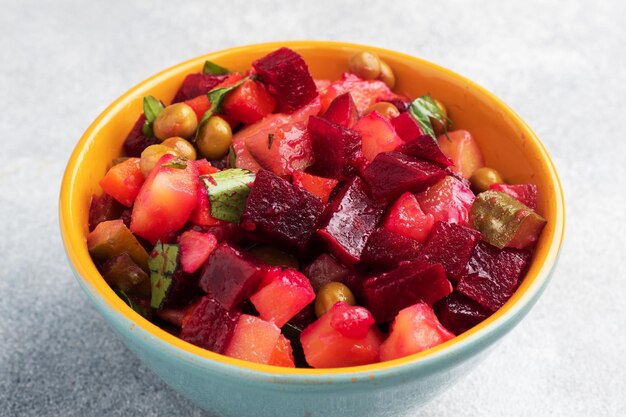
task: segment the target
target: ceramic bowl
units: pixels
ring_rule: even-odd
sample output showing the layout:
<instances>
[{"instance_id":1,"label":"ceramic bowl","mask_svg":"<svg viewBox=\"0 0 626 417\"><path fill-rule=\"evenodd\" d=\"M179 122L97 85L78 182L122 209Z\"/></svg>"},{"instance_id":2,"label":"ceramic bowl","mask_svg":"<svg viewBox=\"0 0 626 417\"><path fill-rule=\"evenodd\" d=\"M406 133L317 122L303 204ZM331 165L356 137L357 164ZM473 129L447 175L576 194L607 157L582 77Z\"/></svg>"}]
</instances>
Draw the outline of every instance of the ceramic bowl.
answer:
<instances>
[{"instance_id":1,"label":"ceramic bowl","mask_svg":"<svg viewBox=\"0 0 626 417\"><path fill-rule=\"evenodd\" d=\"M172 387L215 415L244 417L249 416L344 416L373 417L405 415L434 397L470 371L494 344L514 327L535 304L548 282L556 263L564 232L564 207L563 194L555 168L545 148L527 124L499 99L473 82L449 70L406 54L368 46L331 42L298 41L262 44L232 48L198 57L170 68L140 83L111 104L90 126L79 141L70 159L63 179L60 200L60 225L66 251L76 278L95 306L132 352ZM90 258L86 244L88 210L91 194L102 192L98 184L113 158L120 156L124 139L142 110L142 98L149 94L167 101L173 97L186 74L200 71L206 59L231 69L245 71L252 61L282 46L292 48L303 56L315 78L337 79L346 69L349 57L356 51L366 49L374 51L393 68L397 79L395 91L415 97L428 93L445 103L456 127L470 130L480 145L488 166L498 169L508 181L514 183L533 182L539 187L538 209L547 221L526 277L512 298L501 309L479 325L448 342L427 351L392 361L359 367L320 370L312 369L288 369L240 361L199 348L173 336L135 313L107 285Z\"/></svg>"}]
</instances>

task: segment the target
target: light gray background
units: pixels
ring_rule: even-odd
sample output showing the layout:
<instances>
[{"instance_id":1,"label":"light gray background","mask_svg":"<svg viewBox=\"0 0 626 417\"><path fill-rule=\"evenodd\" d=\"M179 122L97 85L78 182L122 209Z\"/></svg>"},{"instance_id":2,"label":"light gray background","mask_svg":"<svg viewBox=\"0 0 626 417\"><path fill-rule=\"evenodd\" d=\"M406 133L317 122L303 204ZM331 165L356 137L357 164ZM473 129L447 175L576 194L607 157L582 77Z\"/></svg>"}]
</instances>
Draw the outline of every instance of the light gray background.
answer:
<instances>
[{"instance_id":1,"label":"light gray background","mask_svg":"<svg viewBox=\"0 0 626 417\"><path fill-rule=\"evenodd\" d=\"M94 310L72 277L64 255L57 223L57 197L65 164L78 138L105 106L137 82L175 63L213 50L262 41L292 39L344 40L392 48L439 63L475 80L505 100L534 128L554 158L566 192L568 216L566 240L554 279L534 310L475 372L422 410L419 416L623 416L626 408L626 308L625 229L626 141L623 122L626 112L625 1L410 1L346 2L319 0L303 2L167 1L47 2L0 0L0 361L0 416L208 416L168 387L133 357Z\"/></svg>"}]
</instances>

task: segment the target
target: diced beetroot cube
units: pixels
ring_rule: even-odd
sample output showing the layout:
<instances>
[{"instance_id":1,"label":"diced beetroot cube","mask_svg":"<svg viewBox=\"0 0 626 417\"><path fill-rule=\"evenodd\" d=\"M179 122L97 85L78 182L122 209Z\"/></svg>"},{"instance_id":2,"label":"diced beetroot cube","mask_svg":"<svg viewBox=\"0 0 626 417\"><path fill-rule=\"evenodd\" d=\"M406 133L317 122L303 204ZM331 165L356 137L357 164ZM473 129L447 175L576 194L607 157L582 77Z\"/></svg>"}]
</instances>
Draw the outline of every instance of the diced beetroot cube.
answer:
<instances>
[{"instance_id":1,"label":"diced beetroot cube","mask_svg":"<svg viewBox=\"0 0 626 417\"><path fill-rule=\"evenodd\" d=\"M340 180L344 180L352 177L354 173L351 163L359 151L361 142L361 137L359 133L319 117L311 116L308 125L308 130L315 158L315 163L310 167L309 171L313 174L329 178L334 178Z\"/></svg>"},{"instance_id":2,"label":"diced beetroot cube","mask_svg":"<svg viewBox=\"0 0 626 417\"><path fill-rule=\"evenodd\" d=\"M180 245L180 260L183 271L190 274L194 273L207 260L209 256L217 246L218 243L216 238L213 234L200 232L192 230L187 230L179 236L178 241Z\"/></svg>"},{"instance_id":3,"label":"diced beetroot cube","mask_svg":"<svg viewBox=\"0 0 626 417\"><path fill-rule=\"evenodd\" d=\"M278 338L277 342L273 350L269 360L267 364L269 365L285 367L296 368L294 359L293 352L290 341L286 337L281 334Z\"/></svg>"},{"instance_id":4,"label":"diced beetroot cube","mask_svg":"<svg viewBox=\"0 0 626 417\"><path fill-rule=\"evenodd\" d=\"M403 143L402 139L396 134L395 130L389 120L380 115L377 111L373 111L359 120L354 126L354 130L361 134L362 155L370 162L379 154L383 152L390 152L396 149L397 146Z\"/></svg>"},{"instance_id":5,"label":"diced beetroot cube","mask_svg":"<svg viewBox=\"0 0 626 417\"><path fill-rule=\"evenodd\" d=\"M416 195L417 200L422 210L427 214L432 216L435 221L440 221L454 223L464 225L468 223L471 207L475 199L475 196L467 184L451 176L447 176L423 192Z\"/></svg>"},{"instance_id":6,"label":"diced beetroot cube","mask_svg":"<svg viewBox=\"0 0 626 417\"><path fill-rule=\"evenodd\" d=\"M384 322L391 321L401 309L422 301L430 305L443 298L452 292L452 286L446 277L445 271L440 264L432 264L421 261L413 261L400 264L397 268L389 272L367 279L363 284L366 305L370 310L378 322Z\"/></svg>"},{"instance_id":7,"label":"diced beetroot cube","mask_svg":"<svg viewBox=\"0 0 626 417\"><path fill-rule=\"evenodd\" d=\"M386 217L383 222L383 227L391 231L415 240L421 243L425 241L434 224L433 217L423 212L416 198L412 193L406 192L398 198L398 199L389 210Z\"/></svg>"},{"instance_id":8,"label":"diced beetroot cube","mask_svg":"<svg viewBox=\"0 0 626 417\"><path fill-rule=\"evenodd\" d=\"M248 80L234 91L227 95L222 105L223 112L234 120L246 124L251 124L256 122L274 111L276 105L276 101L262 84L253 80Z\"/></svg>"},{"instance_id":9,"label":"diced beetroot cube","mask_svg":"<svg viewBox=\"0 0 626 417\"><path fill-rule=\"evenodd\" d=\"M344 280L348 276L349 270L331 255L326 253L323 253L304 269L304 273L309 280L314 290L316 291L325 284L329 282L334 281L345 283Z\"/></svg>"},{"instance_id":10,"label":"diced beetroot cube","mask_svg":"<svg viewBox=\"0 0 626 417\"><path fill-rule=\"evenodd\" d=\"M186 76L180 88L177 92L172 102L173 103L181 102L187 100L192 99L201 95L205 95L228 77L228 75L213 75L201 73L194 73Z\"/></svg>"},{"instance_id":11,"label":"diced beetroot cube","mask_svg":"<svg viewBox=\"0 0 626 417\"><path fill-rule=\"evenodd\" d=\"M491 184L490 189L506 193L531 209L536 210L537 206L537 186L534 184L516 184L512 185L504 184Z\"/></svg>"},{"instance_id":12,"label":"diced beetroot cube","mask_svg":"<svg viewBox=\"0 0 626 417\"><path fill-rule=\"evenodd\" d=\"M228 309L232 309L255 292L262 278L261 267L255 258L223 242L212 252L203 268L199 284L204 291L213 297Z\"/></svg>"},{"instance_id":13,"label":"diced beetroot cube","mask_svg":"<svg viewBox=\"0 0 626 417\"><path fill-rule=\"evenodd\" d=\"M238 224L224 221L219 221L218 223L206 226L192 226L192 229L204 233L210 233L214 235L219 243L226 241L231 243L239 241L240 239L244 237L245 232L240 228Z\"/></svg>"},{"instance_id":14,"label":"diced beetroot cube","mask_svg":"<svg viewBox=\"0 0 626 417\"><path fill-rule=\"evenodd\" d=\"M252 146L258 142L263 146L268 147L270 135L276 135L276 131L289 132L296 128L302 130L306 128L308 121L310 115L316 115L320 108L319 99L315 99L310 103L292 114L274 113L267 116L255 123L245 127L233 135L232 142L236 157L235 163L237 168L241 168L256 172L262 168L249 151L248 146Z\"/></svg>"},{"instance_id":15,"label":"diced beetroot cube","mask_svg":"<svg viewBox=\"0 0 626 417\"><path fill-rule=\"evenodd\" d=\"M90 203L89 216L89 230L93 231L98 224L105 221L119 219L124 209L122 205L109 195L105 193L100 196L93 195Z\"/></svg>"},{"instance_id":16,"label":"diced beetroot cube","mask_svg":"<svg viewBox=\"0 0 626 417\"><path fill-rule=\"evenodd\" d=\"M241 227L268 241L290 248L304 249L315 232L320 221L324 206L321 201L301 188L286 181L268 171L258 171L255 181L252 186L241 221Z\"/></svg>"},{"instance_id":17,"label":"diced beetroot cube","mask_svg":"<svg viewBox=\"0 0 626 417\"><path fill-rule=\"evenodd\" d=\"M100 185L106 193L110 195L119 202L127 207L131 207L138 194L140 189L143 184L145 179L140 167L140 159L131 157L120 163L112 166L101 180Z\"/></svg>"},{"instance_id":18,"label":"diced beetroot cube","mask_svg":"<svg viewBox=\"0 0 626 417\"><path fill-rule=\"evenodd\" d=\"M465 130L457 130L446 133L448 135L442 135L438 137L438 143L443 153L452 160L453 164L452 169L466 179L470 178L473 172L484 165L484 161L481 150L471 134Z\"/></svg>"},{"instance_id":19,"label":"diced beetroot cube","mask_svg":"<svg viewBox=\"0 0 626 417\"><path fill-rule=\"evenodd\" d=\"M341 335L351 339L361 339L366 337L370 328L375 322L375 321L372 315L367 309L358 306L353 308L342 308L340 306L333 312L330 323L332 328L339 332Z\"/></svg>"},{"instance_id":20,"label":"diced beetroot cube","mask_svg":"<svg viewBox=\"0 0 626 417\"><path fill-rule=\"evenodd\" d=\"M391 331L387 339L383 343L380 348L380 360L383 361L391 360L418 353L438 345L451 339L455 336L441 325L431 307L423 303L418 303L400 311L391 326Z\"/></svg>"},{"instance_id":21,"label":"diced beetroot cube","mask_svg":"<svg viewBox=\"0 0 626 417\"><path fill-rule=\"evenodd\" d=\"M501 250L481 241L475 248L467 267L467 274L460 279L457 290L492 311L498 310L514 293L530 259L530 252L514 249L505 249Z\"/></svg>"},{"instance_id":22,"label":"diced beetroot cube","mask_svg":"<svg viewBox=\"0 0 626 417\"><path fill-rule=\"evenodd\" d=\"M223 353L232 338L233 332L241 314L236 311L230 311L210 296L204 296L196 306L192 306L182 322L182 329L180 337L184 340L190 343L217 353Z\"/></svg>"},{"instance_id":23,"label":"diced beetroot cube","mask_svg":"<svg viewBox=\"0 0 626 417\"><path fill-rule=\"evenodd\" d=\"M322 117L330 122L335 123L347 128L352 128L358 120L358 111L350 93L347 92L335 98L330 104L328 108Z\"/></svg>"},{"instance_id":24,"label":"diced beetroot cube","mask_svg":"<svg viewBox=\"0 0 626 417\"><path fill-rule=\"evenodd\" d=\"M173 233L181 229L189 218L197 203L197 188L201 186L196 165L187 163L184 169L162 166L176 157L168 154L161 158L144 183L136 197L133 209L130 228L133 233L146 239L155 244L158 240L167 241Z\"/></svg>"},{"instance_id":25,"label":"diced beetroot cube","mask_svg":"<svg viewBox=\"0 0 626 417\"><path fill-rule=\"evenodd\" d=\"M274 96L278 102L280 112L292 113L302 107L309 103L318 95L316 86L310 74L306 63L302 57L291 49L283 47L253 62L252 66L259 75L262 81L268 85L270 91Z\"/></svg>"},{"instance_id":26,"label":"diced beetroot cube","mask_svg":"<svg viewBox=\"0 0 626 417\"><path fill-rule=\"evenodd\" d=\"M171 276L172 281L165 298L159 308L177 308L187 306L191 300L199 296L203 295L201 290L199 288L197 278L183 272L181 267Z\"/></svg>"},{"instance_id":27,"label":"diced beetroot cube","mask_svg":"<svg viewBox=\"0 0 626 417\"><path fill-rule=\"evenodd\" d=\"M373 324L369 326L363 338L352 338L363 333L362 329L365 320L356 320L356 329L350 329L350 323L344 326L340 322L346 312L349 323L351 319L350 311L363 308L350 306L346 303L341 302L335 304L332 309L302 331L300 338L306 361L311 366L315 368L325 368L355 366L378 362L379 350L383 337ZM343 333L348 333L351 337L346 337ZM340 328L342 332L335 329Z\"/></svg>"},{"instance_id":28,"label":"diced beetroot cube","mask_svg":"<svg viewBox=\"0 0 626 417\"><path fill-rule=\"evenodd\" d=\"M308 174L303 171L297 171L292 174L293 184L299 186L320 199L324 204L328 202L330 195L338 183L338 180L325 178Z\"/></svg>"},{"instance_id":29,"label":"diced beetroot cube","mask_svg":"<svg viewBox=\"0 0 626 417\"><path fill-rule=\"evenodd\" d=\"M429 162L416 159L412 157L396 152L386 152L377 155L375 159L366 168L363 175L365 180L371 188L373 196L378 199L386 199L389 201L394 199L406 192L419 192L436 183L446 176L445 171L439 166Z\"/></svg>"},{"instance_id":30,"label":"diced beetroot cube","mask_svg":"<svg viewBox=\"0 0 626 417\"><path fill-rule=\"evenodd\" d=\"M328 211L328 219L317 233L326 243L330 251L346 264L353 264L359 261L362 252L370 235L377 225L386 205L371 198L364 183L356 176L352 181L346 184L341 192L333 201Z\"/></svg>"},{"instance_id":31,"label":"diced beetroot cube","mask_svg":"<svg viewBox=\"0 0 626 417\"><path fill-rule=\"evenodd\" d=\"M422 135L400 146L397 151L402 153L446 166L452 166L453 164L451 160L441 151L437 142L429 135Z\"/></svg>"},{"instance_id":32,"label":"diced beetroot cube","mask_svg":"<svg viewBox=\"0 0 626 417\"><path fill-rule=\"evenodd\" d=\"M321 95L322 110L325 111L330 105L333 100L337 97L348 92L350 93L356 105L359 114L364 114L368 108L380 100L385 101L395 100L397 97L389 88L386 84L378 80L363 80L354 74L348 73L344 73L340 79L331 83Z\"/></svg>"},{"instance_id":33,"label":"diced beetroot cube","mask_svg":"<svg viewBox=\"0 0 626 417\"><path fill-rule=\"evenodd\" d=\"M224 354L231 357L261 364L266 364L270 361L275 347L281 334L279 328L274 324L253 316L242 314L239 319L234 329L232 337Z\"/></svg>"},{"instance_id":34,"label":"diced beetroot cube","mask_svg":"<svg viewBox=\"0 0 626 417\"><path fill-rule=\"evenodd\" d=\"M126 155L130 157L140 157L145 148L151 145L159 143L159 140L155 137L149 137L143 134L143 126L146 119L144 115L142 114L133 127L126 138L123 145Z\"/></svg>"},{"instance_id":35,"label":"diced beetroot cube","mask_svg":"<svg viewBox=\"0 0 626 417\"><path fill-rule=\"evenodd\" d=\"M418 259L434 263L440 263L444 268L448 277L457 281L466 274L466 266L473 252L475 246L481 238L481 233L473 229L455 224L443 222L436 223L428 237Z\"/></svg>"},{"instance_id":36,"label":"diced beetroot cube","mask_svg":"<svg viewBox=\"0 0 626 417\"><path fill-rule=\"evenodd\" d=\"M417 122L408 112L405 112L390 120L397 134L404 142L408 142L413 140L419 137L424 135L424 133Z\"/></svg>"},{"instance_id":37,"label":"diced beetroot cube","mask_svg":"<svg viewBox=\"0 0 626 417\"><path fill-rule=\"evenodd\" d=\"M288 176L297 170L303 170L313 164L314 158L311 141L305 126L301 124L295 124L288 127L276 130L263 138L256 137L248 138L245 142L246 147L250 154L262 168L268 170L281 177Z\"/></svg>"},{"instance_id":38,"label":"diced beetroot cube","mask_svg":"<svg viewBox=\"0 0 626 417\"><path fill-rule=\"evenodd\" d=\"M417 258L422 246L419 242L413 239L391 231L384 227L378 227L370 236L361 256L361 262L375 269L390 269L396 267L400 262L413 260Z\"/></svg>"},{"instance_id":39,"label":"diced beetroot cube","mask_svg":"<svg viewBox=\"0 0 626 417\"><path fill-rule=\"evenodd\" d=\"M282 270L280 267L273 267L265 275L260 289L250 297L250 300L255 307L262 319L269 321L281 327L305 307L315 299L315 294L307 277L295 270L291 269Z\"/></svg>"},{"instance_id":40,"label":"diced beetroot cube","mask_svg":"<svg viewBox=\"0 0 626 417\"><path fill-rule=\"evenodd\" d=\"M475 301L469 298L457 291L455 291L447 297L437 303L435 307L441 322L447 329L457 335L462 333L480 323L492 314L490 310L485 308Z\"/></svg>"},{"instance_id":41,"label":"diced beetroot cube","mask_svg":"<svg viewBox=\"0 0 626 417\"><path fill-rule=\"evenodd\" d=\"M394 98L389 98L379 97L376 102L388 102L394 105L398 110L401 114L405 113L408 109L411 103L411 100L407 97L397 96Z\"/></svg>"}]
</instances>

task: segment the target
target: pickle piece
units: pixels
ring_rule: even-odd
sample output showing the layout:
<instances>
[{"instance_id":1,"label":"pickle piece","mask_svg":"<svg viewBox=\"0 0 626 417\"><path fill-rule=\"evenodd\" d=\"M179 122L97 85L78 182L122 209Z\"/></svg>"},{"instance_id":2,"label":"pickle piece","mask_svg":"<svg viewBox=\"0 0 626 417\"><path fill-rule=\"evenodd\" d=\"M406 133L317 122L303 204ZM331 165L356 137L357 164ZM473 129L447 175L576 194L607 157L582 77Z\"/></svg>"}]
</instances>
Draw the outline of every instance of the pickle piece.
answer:
<instances>
[{"instance_id":1,"label":"pickle piece","mask_svg":"<svg viewBox=\"0 0 626 417\"><path fill-rule=\"evenodd\" d=\"M102 270L102 274L106 282L129 295L133 295L141 297L149 297L151 293L151 286L148 274L137 265L132 259L128 253L124 252L107 260L103 265Z\"/></svg>"},{"instance_id":2,"label":"pickle piece","mask_svg":"<svg viewBox=\"0 0 626 417\"><path fill-rule=\"evenodd\" d=\"M522 249L532 246L537 240L547 221L533 210L507 194L498 191L490 190L479 194L471 207L471 224L481 232L484 240L492 245L501 249L507 247Z\"/></svg>"},{"instance_id":3,"label":"pickle piece","mask_svg":"<svg viewBox=\"0 0 626 417\"><path fill-rule=\"evenodd\" d=\"M122 219L100 222L93 231L87 236L87 244L89 251L94 258L105 261L122 253L126 252L139 267L148 273L148 253L124 223Z\"/></svg>"}]
</instances>

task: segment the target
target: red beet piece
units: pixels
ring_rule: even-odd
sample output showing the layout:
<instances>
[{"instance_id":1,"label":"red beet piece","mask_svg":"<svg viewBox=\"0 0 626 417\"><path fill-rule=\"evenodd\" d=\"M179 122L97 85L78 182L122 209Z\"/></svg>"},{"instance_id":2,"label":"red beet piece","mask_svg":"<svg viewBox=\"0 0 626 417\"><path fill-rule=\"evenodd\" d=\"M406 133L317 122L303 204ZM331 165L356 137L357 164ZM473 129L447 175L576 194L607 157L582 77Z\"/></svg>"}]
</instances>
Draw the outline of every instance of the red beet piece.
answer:
<instances>
[{"instance_id":1,"label":"red beet piece","mask_svg":"<svg viewBox=\"0 0 626 417\"><path fill-rule=\"evenodd\" d=\"M305 249L320 222L320 218L323 213L324 205L320 200L301 188L296 186L268 171L262 170L257 173L255 181L252 186L240 224L242 228L263 239L290 249L297 248L301 250Z\"/></svg>"},{"instance_id":2,"label":"red beet piece","mask_svg":"<svg viewBox=\"0 0 626 417\"><path fill-rule=\"evenodd\" d=\"M343 282L348 277L349 269L342 264L331 255L326 253L323 253L306 267L303 272L310 282L314 290L316 291L325 284L332 281Z\"/></svg>"},{"instance_id":3,"label":"red beet piece","mask_svg":"<svg viewBox=\"0 0 626 417\"><path fill-rule=\"evenodd\" d=\"M452 160L447 157L441 150L436 141L429 135L422 135L398 147L397 151L405 154L446 166L452 166L453 164Z\"/></svg>"},{"instance_id":4,"label":"red beet piece","mask_svg":"<svg viewBox=\"0 0 626 417\"><path fill-rule=\"evenodd\" d=\"M506 193L507 194L521 202L523 204L536 211L537 205L537 186L534 184L516 184L512 185L504 184L491 184L490 189Z\"/></svg>"},{"instance_id":5,"label":"red beet piece","mask_svg":"<svg viewBox=\"0 0 626 417\"><path fill-rule=\"evenodd\" d=\"M355 177L352 181L346 184L340 193L332 202L328 211L328 218L322 227L317 233L326 244L330 251L346 264L353 264L359 261L363 250L370 235L378 224L386 205L373 199L368 192L365 185L359 177Z\"/></svg>"},{"instance_id":6,"label":"red beet piece","mask_svg":"<svg viewBox=\"0 0 626 417\"><path fill-rule=\"evenodd\" d=\"M191 300L200 295L202 295L202 291L199 289L197 275L190 275L183 272L180 267L171 277L172 281L166 297L160 308L176 308L186 306L190 303Z\"/></svg>"},{"instance_id":7,"label":"red beet piece","mask_svg":"<svg viewBox=\"0 0 626 417\"><path fill-rule=\"evenodd\" d=\"M144 115L142 114L137 121L129 133L123 145L126 155L130 157L140 157L145 148L151 145L159 143L159 140L155 137L149 137L143 134L143 126L146 119Z\"/></svg>"},{"instance_id":8,"label":"red beet piece","mask_svg":"<svg viewBox=\"0 0 626 417\"><path fill-rule=\"evenodd\" d=\"M195 306L189 317L184 319L180 338L197 346L219 353L223 353L231 338L236 324L241 314L237 311L227 309L215 299L208 295L203 297L197 306Z\"/></svg>"},{"instance_id":9,"label":"red beet piece","mask_svg":"<svg viewBox=\"0 0 626 417\"><path fill-rule=\"evenodd\" d=\"M390 120L395 130L398 135L403 141L408 142L413 140L419 137L424 135L424 133L417 122L408 112L405 112Z\"/></svg>"},{"instance_id":10,"label":"red beet piece","mask_svg":"<svg viewBox=\"0 0 626 417\"><path fill-rule=\"evenodd\" d=\"M112 197L105 193L100 196L93 195L90 204L88 219L89 229L91 232L99 223L110 220L114 220L120 218L124 209L124 207Z\"/></svg>"},{"instance_id":11,"label":"red beet piece","mask_svg":"<svg viewBox=\"0 0 626 417\"><path fill-rule=\"evenodd\" d=\"M206 94L215 87L226 79L229 75L215 75L200 73L193 74L190 74L186 76L180 88L171 103L181 102L187 100Z\"/></svg>"},{"instance_id":12,"label":"red beet piece","mask_svg":"<svg viewBox=\"0 0 626 417\"><path fill-rule=\"evenodd\" d=\"M455 291L435 305L436 311L442 325L452 332L457 335L462 333L480 323L493 313L473 300L469 298L457 291Z\"/></svg>"},{"instance_id":13,"label":"red beet piece","mask_svg":"<svg viewBox=\"0 0 626 417\"><path fill-rule=\"evenodd\" d=\"M492 311L498 310L512 296L525 269L530 259L530 252L514 249L505 249L501 250L484 242L480 242L476 246L467 266L467 273L460 279L457 290Z\"/></svg>"},{"instance_id":14,"label":"red beet piece","mask_svg":"<svg viewBox=\"0 0 626 417\"><path fill-rule=\"evenodd\" d=\"M481 237L480 232L457 224L444 222L441 221L436 223L428 237L418 259L434 263L441 263L445 270L448 277L457 281L466 274L466 267L476 245Z\"/></svg>"},{"instance_id":15,"label":"red beet piece","mask_svg":"<svg viewBox=\"0 0 626 417\"><path fill-rule=\"evenodd\" d=\"M292 113L312 101L318 95L315 83L309 72L308 68L303 58L293 50L283 47L253 62L252 66L278 102L280 111L286 113Z\"/></svg>"},{"instance_id":16,"label":"red beet piece","mask_svg":"<svg viewBox=\"0 0 626 417\"><path fill-rule=\"evenodd\" d=\"M202 289L222 304L226 309L230 310L252 295L256 291L260 281L263 277L261 265L257 260L250 255L233 247L226 243L221 243L210 255L202 271L199 284Z\"/></svg>"},{"instance_id":17,"label":"red beet piece","mask_svg":"<svg viewBox=\"0 0 626 417\"><path fill-rule=\"evenodd\" d=\"M414 260L417 258L421 250L422 246L418 241L391 231L384 227L378 227L370 236L361 256L361 262L366 265L375 269L390 269L396 267L400 262Z\"/></svg>"},{"instance_id":18,"label":"red beet piece","mask_svg":"<svg viewBox=\"0 0 626 417\"><path fill-rule=\"evenodd\" d=\"M335 123L347 128L351 128L358 120L358 111L350 93L344 93L333 100L322 117L330 122Z\"/></svg>"},{"instance_id":19,"label":"red beet piece","mask_svg":"<svg viewBox=\"0 0 626 417\"><path fill-rule=\"evenodd\" d=\"M334 178L340 180L346 180L352 177L354 173L351 163L360 151L361 140L361 136L358 132L346 128L340 125L316 116L311 116L308 125L308 130L315 158L315 164L309 168L309 172L316 175L328 178Z\"/></svg>"},{"instance_id":20,"label":"red beet piece","mask_svg":"<svg viewBox=\"0 0 626 417\"><path fill-rule=\"evenodd\" d=\"M365 300L365 305L372 313L378 322L387 322L393 320L397 313L404 308L420 302L424 302L430 305L443 298L452 292L452 286L446 277L442 264L432 264L421 261L413 261L400 264L397 268L389 272L369 278L363 284L363 289Z\"/></svg>"},{"instance_id":21,"label":"red beet piece","mask_svg":"<svg viewBox=\"0 0 626 417\"><path fill-rule=\"evenodd\" d=\"M420 192L444 178L446 174L442 168L432 163L416 159L398 152L386 152L377 155L371 163L365 170L363 175L365 180L371 188L373 196L377 199L382 199L393 200L405 192Z\"/></svg>"},{"instance_id":22,"label":"red beet piece","mask_svg":"<svg viewBox=\"0 0 626 417\"><path fill-rule=\"evenodd\" d=\"M227 241L231 243L239 241L240 239L244 237L245 233L239 226L238 224L224 221L220 221L220 222L214 225L206 226L201 226L195 225L191 227L191 229L200 232L213 234L216 238L218 242L222 242Z\"/></svg>"}]
</instances>

